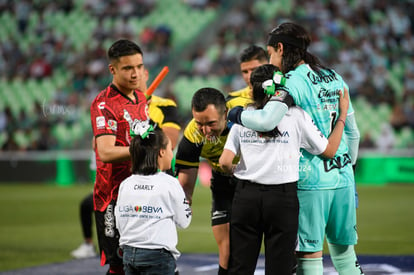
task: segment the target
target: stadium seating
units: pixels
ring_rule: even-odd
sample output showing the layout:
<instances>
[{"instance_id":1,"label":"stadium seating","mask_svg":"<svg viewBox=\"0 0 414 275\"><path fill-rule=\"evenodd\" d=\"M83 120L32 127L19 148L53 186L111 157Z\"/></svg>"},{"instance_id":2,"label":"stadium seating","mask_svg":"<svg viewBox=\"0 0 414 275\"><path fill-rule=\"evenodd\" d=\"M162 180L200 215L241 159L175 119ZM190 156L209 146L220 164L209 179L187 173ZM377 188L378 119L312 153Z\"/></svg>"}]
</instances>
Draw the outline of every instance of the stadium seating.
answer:
<instances>
[{"instance_id":1,"label":"stadium seating","mask_svg":"<svg viewBox=\"0 0 414 275\"><path fill-rule=\"evenodd\" d=\"M20 111L25 110L30 116L50 116L51 120L54 114L50 110L53 106L53 101L59 88L63 87L70 82L71 76L63 67L54 68L53 76L39 80L29 79L25 81L18 79L6 80L0 79L0 106L2 110L7 106L11 107L13 114L16 119ZM184 3L172 0L165 0L162 5L158 4L153 12L142 18L132 16L131 21L135 33L139 33L146 26L155 27L166 24L174 33L172 43L174 48L182 48L198 34L202 28L215 19L215 13L212 9L204 11L192 9ZM81 53L90 41L93 32L98 23L98 18L89 14L83 7L84 1L75 1L74 9L66 14L60 10L52 12L44 12L43 17L44 23L55 32L58 37L65 37L72 42L77 52ZM41 45L43 38L36 33L36 29L41 22L39 13L31 12L27 32L24 36L18 33L16 20L11 12L3 12L0 16L0 41L4 41L10 36L19 41L19 46L22 51L27 51L36 44ZM79 145L76 141L81 140L91 135L89 112L89 108L85 108L80 111L79 120L70 125L66 122L62 121L53 125L52 134L58 141L58 149L69 149ZM17 131L14 136L19 146L26 147L31 143L36 136L25 135L22 131ZM119 18L113 18L107 17L103 22L104 28L111 29ZM34 114L36 102L42 106L42 114ZM7 133L1 132L0 147L7 140ZM105 49L112 43L114 39L106 39Z\"/></svg>"},{"instance_id":2,"label":"stadium seating","mask_svg":"<svg viewBox=\"0 0 414 275\"><path fill-rule=\"evenodd\" d=\"M54 105L59 90L70 84L74 74L63 65L53 67L53 76L40 79L24 78L18 76L11 78L1 77L0 82L0 111L9 106L16 120L23 109L28 117L44 116L52 122L52 133L58 142L57 149L89 148L90 143L84 141L91 137L91 131L88 105L82 103L77 111L76 119L62 116L57 118L50 110ZM74 46L71 53L66 53L65 57L81 56L90 46L101 42L103 48L107 49L116 37L115 33L100 42L91 39L98 26L110 31L121 20L120 16L112 17L106 16L102 21L89 10L85 8L85 2L81 0L74 0L72 9L66 13L61 9L48 9L42 14L35 9L29 14L27 31L23 34L18 31L18 24L12 10L0 12L0 43L5 44L13 40L22 52L27 53L36 48L42 47L45 39L45 35L49 30L59 39L63 38ZM173 64L172 70L186 66L191 68L191 60L180 60L180 56L194 50L194 41L202 41L206 46L206 54L212 63L217 62L220 57L221 45L205 39L203 31L220 22L220 10L212 8L195 9L186 4L186 1L164 0L155 2L154 8L147 15L130 17L129 21L137 38L145 27L155 28L164 26L171 30L171 43L170 58L166 63L179 60L178 64ZM194 91L207 86L222 89L228 82L225 77L213 74L206 76L172 73L174 77L170 79L173 94L177 100L181 116L187 119L190 111L190 101ZM391 116L391 106L385 103L375 105L365 98L358 96L352 99L362 138L368 131L375 140L380 135L381 125L384 121L389 123ZM277 1L260 0L252 2L253 14L260 15L260 20L264 22L275 20L276 15L291 15L294 9L292 2L287 0ZM388 70L389 75L387 80L395 95L396 101L402 103L404 92L403 81L405 69L411 60L405 56L395 61ZM400 131L395 131L396 148L414 147L414 128L405 127ZM39 132L34 128L30 134L20 129L11 135L20 146L27 147L38 138ZM343 18L337 18L337 23L349 37L356 37L356 30ZM385 22L387 14L378 9L374 9L370 12L371 22ZM226 54L237 56L241 45L228 43L225 47ZM338 38L327 35L322 37L334 49L338 47ZM0 147L4 144L10 135L2 130L0 134ZM221 6L230 9L239 1L231 1ZM295 14L306 14L306 6L295 10ZM152 69L157 72L159 67L167 64L156 64ZM36 104L40 105L41 110L37 109ZM356 1L351 1L351 7Z\"/></svg>"},{"instance_id":3,"label":"stadium seating","mask_svg":"<svg viewBox=\"0 0 414 275\"><path fill-rule=\"evenodd\" d=\"M194 93L199 89L205 87L210 87L215 88L220 90L222 86L222 81L217 77L204 77L198 76L190 77L182 76L177 78L177 79L173 84L173 93L177 99L177 103L179 111L181 116L189 118L191 114L191 99Z\"/></svg>"}]
</instances>

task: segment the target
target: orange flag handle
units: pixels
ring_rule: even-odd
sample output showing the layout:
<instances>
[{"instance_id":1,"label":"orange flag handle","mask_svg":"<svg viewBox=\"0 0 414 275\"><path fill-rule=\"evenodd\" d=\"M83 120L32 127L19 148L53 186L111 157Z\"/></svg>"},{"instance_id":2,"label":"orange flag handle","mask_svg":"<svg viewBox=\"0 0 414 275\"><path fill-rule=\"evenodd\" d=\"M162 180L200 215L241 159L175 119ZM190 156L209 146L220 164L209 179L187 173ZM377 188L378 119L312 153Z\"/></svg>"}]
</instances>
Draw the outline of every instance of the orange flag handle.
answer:
<instances>
[{"instance_id":1,"label":"orange flag handle","mask_svg":"<svg viewBox=\"0 0 414 275\"><path fill-rule=\"evenodd\" d=\"M167 74L168 74L169 70L168 66L164 66L162 70L160 72L156 77L147 90L145 94L146 97L149 98L162 81Z\"/></svg>"}]
</instances>

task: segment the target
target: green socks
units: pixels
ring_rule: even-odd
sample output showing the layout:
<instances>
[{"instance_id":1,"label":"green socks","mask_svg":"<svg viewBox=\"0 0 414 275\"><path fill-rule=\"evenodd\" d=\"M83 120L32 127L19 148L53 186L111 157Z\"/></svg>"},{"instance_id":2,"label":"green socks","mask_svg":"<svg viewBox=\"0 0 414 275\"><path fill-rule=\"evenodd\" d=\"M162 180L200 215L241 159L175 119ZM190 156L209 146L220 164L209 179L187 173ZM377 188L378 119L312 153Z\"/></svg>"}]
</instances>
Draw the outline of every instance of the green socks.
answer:
<instances>
[{"instance_id":1,"label":"green socks","mask_svg":"<svg viewBox=\"0 0 414 275\"><path fill-rule=\"evenodd\" d=\"M364 274L357 260L353 245L340 245L332 244L328 243L331 259L335 268L340 275L360 275Z\"/></svg>"},{"instance_id":2,"label":"green socks","mask_svg":"<svg viewBox=\"0 0 414 275\"><path fill-rule=\"evenodd\" d=\"M323 273L323 263L322 258L298 258L298 265L296 273L298 275L322 275Z\"/></svg>"}]
</instances>

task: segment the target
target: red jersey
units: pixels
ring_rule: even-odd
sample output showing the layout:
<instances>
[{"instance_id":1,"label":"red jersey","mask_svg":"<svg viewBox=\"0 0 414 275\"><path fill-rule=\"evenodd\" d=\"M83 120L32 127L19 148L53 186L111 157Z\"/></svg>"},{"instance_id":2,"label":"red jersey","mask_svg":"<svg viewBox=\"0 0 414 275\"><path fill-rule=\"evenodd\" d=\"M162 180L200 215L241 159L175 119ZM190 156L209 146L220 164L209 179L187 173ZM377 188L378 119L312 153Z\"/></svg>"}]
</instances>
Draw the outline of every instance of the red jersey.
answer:
<instances>
[{"instance_id":1,"label":"red jersey","mask_svg":"<svg viewBox=\"0 0 414 275\"><path fill-rule=\"evenodd\" d=\"M128 121L137 119L142 120L148 119L148 110L147 103L144 93L134 90L135 100L132 100L119 91L116 86L111 85L99 93L92 103L90 109L93 134L96 138L102 135L112 135L116 136L115 146L129 146L131 140L130 133L130 125ZM100 211L104 211L110 202L112 200L117 198L120 183L126 178L131 175L131 161L127 161L110 163L103 163L100 159L96 148L95 150L97 170L94 191L94 209Z\"/></svg>"}]
</instances>

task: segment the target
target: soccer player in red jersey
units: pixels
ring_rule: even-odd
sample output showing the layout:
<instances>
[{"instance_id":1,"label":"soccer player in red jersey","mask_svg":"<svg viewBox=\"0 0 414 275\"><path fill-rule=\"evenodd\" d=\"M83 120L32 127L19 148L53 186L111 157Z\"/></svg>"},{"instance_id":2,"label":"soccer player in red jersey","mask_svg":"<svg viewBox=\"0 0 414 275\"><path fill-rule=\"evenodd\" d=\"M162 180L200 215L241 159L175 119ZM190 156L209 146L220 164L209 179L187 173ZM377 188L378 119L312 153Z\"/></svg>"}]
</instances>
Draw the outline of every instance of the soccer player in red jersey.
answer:
<instances>
[{"instance_id":1,"label":"soccer player in red jersey","mask_svg":"<svg viewBox=\"0 0 414 275\"><path fill-rule=\"evenodd\" d=\"M145 69L143 61L143 53L139 46L131 41L122 39L115 42L108 50L109 69L113 77L112 83L97 95L91 105L91 119L95 144L95 150L97 169L94 190L94 206L97 232L101 261L101 265L109 264L108 274L123 274L122 257L119 245L119 234L115 227L114 208L120 183L131 174L131 166L129 148L130 140L130 125L135 119L142 120L148 120L148 110L146 97L139 89L145 74Z\"/></svg>"}]
</instances>

